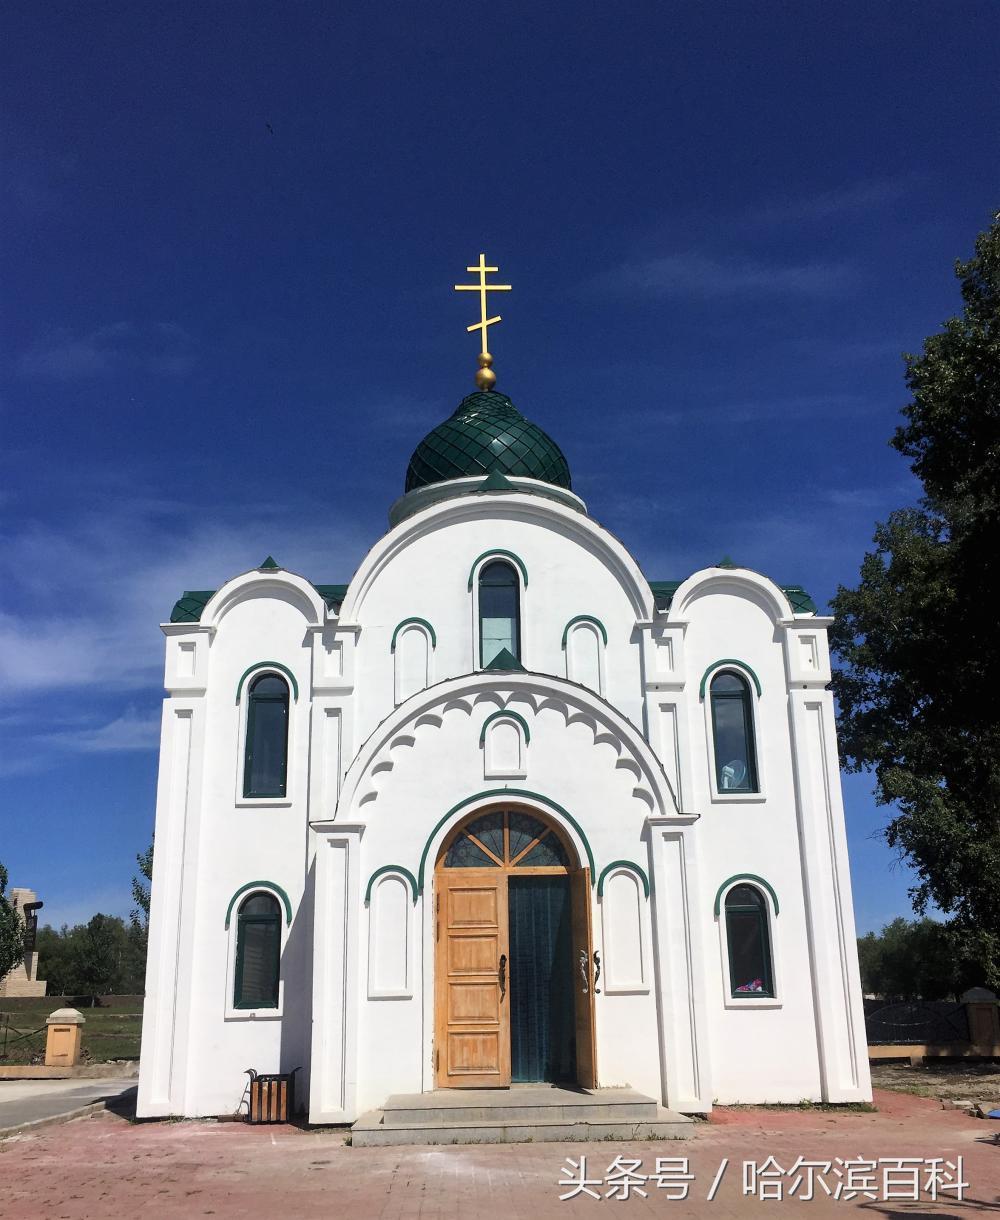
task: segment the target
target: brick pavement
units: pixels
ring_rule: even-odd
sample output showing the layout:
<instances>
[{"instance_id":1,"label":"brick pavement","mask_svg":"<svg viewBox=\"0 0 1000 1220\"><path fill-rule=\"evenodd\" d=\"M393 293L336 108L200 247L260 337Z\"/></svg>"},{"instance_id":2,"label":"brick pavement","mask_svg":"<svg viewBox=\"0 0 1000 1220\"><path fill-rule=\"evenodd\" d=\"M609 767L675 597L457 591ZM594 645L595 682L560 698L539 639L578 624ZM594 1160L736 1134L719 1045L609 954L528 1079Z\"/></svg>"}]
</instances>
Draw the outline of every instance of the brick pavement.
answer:
<instances>
[{"instance_id":1,"label":"brick pavement","mask_svg":"<svg viewBox=\"0 0 1000 1220\"><path fill-rule=\"evenodd\" d=\"M721 1109L688 1140L678 1142L357 1149L346 1146L343 1133L191 1121L135 1124L109 1112L0 1142L0 1215L35 1220L185 1217L349 1217L394 1220L496 1216L508 1220L578 1215L704 1215L723 1220L779 1209L788 1214L834 1215L858 1207L885 1216L957 1216L1000 1209L1000 1147L992 1142L994 1125L940 1109L938 1103L899 1094L878 1093L879 1113ZM964 1157L964 1175L969 1184L965 1204L831 1199L820 1191L813 1201L764 1202L741 1194L743 1160L763 1161L770 1153L785 1169L797 1158ZM653 1172L655 1157L688 1157L694 1178L688 1201L668 1200L668 1191L647 1183L648 1198L559 1200L559 1180L566 1158L587 1156L589 1176L600 1177L616 1155L643 1160L642 1172ZM724 1156L731 1160L713 1203L704 1198Z\"/></svg>"}]
</instances>

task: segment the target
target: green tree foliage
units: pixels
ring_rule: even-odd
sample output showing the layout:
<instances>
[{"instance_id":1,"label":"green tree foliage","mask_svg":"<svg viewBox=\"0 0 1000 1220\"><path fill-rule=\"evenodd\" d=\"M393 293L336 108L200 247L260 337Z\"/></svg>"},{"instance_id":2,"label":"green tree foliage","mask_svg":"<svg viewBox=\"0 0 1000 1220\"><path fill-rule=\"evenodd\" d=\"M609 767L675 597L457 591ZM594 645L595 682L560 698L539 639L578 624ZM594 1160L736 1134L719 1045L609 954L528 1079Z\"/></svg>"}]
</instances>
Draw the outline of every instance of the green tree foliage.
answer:
<instances>
[{"instance_id":1,"label":"green tree foliage","mask_svg":"<svg viewBox=\"0 0 1000 1220\"><path fill-rule=\"evenodd\" d=\"M915 869L918 880L910 895L920 915L932 904L948 916L954 945L981 963L983 983L1000 986L1000 634L995 626L1000 606L1000 217L979 239L972 260L956 265L965 310L925 341L922 354L907 357L906 382L913 398L891 443L911 464L925 491L918 507L897 511L875 529L875 550L865 556L857 588L840 587L832 605L837 618L830 637L840 663L834 678L841 746L849 769L873 768L879 802L893 807L885 837Z\"/></svg>"},{"instance_id":2,"label":"green tree foliage","mask_svg":"<svg viewBox=\"0 0 1000 1220\"><path fill-rule=\"evenodd\" d=\"M952 933L944 924L927 918L912 922L900 917L883 927L880 934L870 933L857 939L863 991L867 994L909 1000L956 999L975 978L975 965L963 961L956 955Z\"/></svg>"},{"instance_id":3,"label":"green tree foliage","mask_svg":"<svg viewBox=\"0 0 1000 1220\"><path fill-rule=\"evenodd\" d=\"M143 852L136 855L136 860L140 874L132 879L132 895L135 906L131 913L132 924L139 924L144 929L148 929L150 909L150 889L152 876L154 845L152 839L149 847Z\"/></svg>"},{"instance_id":4,"label":"green tree foliage","mask_svg":"<svg viewBox=\"0 0 1000 1220\"><path fill-rule=\"evenodd\" d=\"M50 995L70 995L141 994L144 989L145 959L145 933L132 922L127 923L119 917L97 914L88 923L56 930L48 925L39 930L36 945L39 956L39 977L46 978Z\"/></svg>"},{"instance_id":5,"label":"green tree foliage","mask_svg":"<svg viewBox=\"0 0 1000 1220\"><path fill-rule=\"evenodd\" d=\"M24 925L6 894L8 872L4 865L0 864L0 979L23 960L24 952Z\"/></svg>"}]
</instances>

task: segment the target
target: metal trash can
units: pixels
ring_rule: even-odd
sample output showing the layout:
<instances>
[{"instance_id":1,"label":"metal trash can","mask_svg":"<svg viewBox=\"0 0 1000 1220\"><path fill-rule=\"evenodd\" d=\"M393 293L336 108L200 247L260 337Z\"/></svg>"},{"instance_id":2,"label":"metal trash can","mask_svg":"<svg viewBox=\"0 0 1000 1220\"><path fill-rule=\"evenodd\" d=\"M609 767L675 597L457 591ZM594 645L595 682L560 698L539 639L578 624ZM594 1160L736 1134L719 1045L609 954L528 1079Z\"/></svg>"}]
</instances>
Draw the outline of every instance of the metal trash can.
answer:
<instances>
[{"instance_id":1,"label":"metal trash can","mask_svg":"<svg viewBox=\"0 0 1000 1220\"><path fill-rule=\"evenodd\" d=\"M247 1121L252 1124L271 1124L288 1122L295 1115L294 1086L294 1077L299 1067L288 1073L258 1073L252 1068L246 1070L250 1077Z\"/></svg>"}]
</instances>

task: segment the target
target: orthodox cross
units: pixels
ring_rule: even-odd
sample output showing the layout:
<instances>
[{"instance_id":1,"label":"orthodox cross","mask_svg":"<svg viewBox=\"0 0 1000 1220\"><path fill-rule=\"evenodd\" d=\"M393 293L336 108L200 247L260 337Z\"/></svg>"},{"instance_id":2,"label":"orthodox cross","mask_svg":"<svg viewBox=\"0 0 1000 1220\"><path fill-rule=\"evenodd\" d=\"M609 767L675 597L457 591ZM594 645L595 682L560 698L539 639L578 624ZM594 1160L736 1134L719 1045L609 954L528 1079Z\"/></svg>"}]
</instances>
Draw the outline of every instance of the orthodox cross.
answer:
<instances>
[{"instance_id":1,"label":"orthodox cross","mask_svg":"<svg viewBox=\"0 0 1000 1220\"><path fill-rule=\"evenodd\" d=\"M467 267L467 271L479 274L479 283L455 285L455 291L477 291L480 295L481 321L467 326L467 333L481 330L481 350L479 358L479 370L476 376L476 382L480 389L489 390L495 383L496 377L491 368L492 359L487 346L487 331L489 326L501 321L501 316L488 317L487 293L491 291L510 291L512 286L508 284L488 284L486 280L487 274L498 272L499 267L487 265L485 254L481 254L478 265Z\"/></svg>"}]
</instances>

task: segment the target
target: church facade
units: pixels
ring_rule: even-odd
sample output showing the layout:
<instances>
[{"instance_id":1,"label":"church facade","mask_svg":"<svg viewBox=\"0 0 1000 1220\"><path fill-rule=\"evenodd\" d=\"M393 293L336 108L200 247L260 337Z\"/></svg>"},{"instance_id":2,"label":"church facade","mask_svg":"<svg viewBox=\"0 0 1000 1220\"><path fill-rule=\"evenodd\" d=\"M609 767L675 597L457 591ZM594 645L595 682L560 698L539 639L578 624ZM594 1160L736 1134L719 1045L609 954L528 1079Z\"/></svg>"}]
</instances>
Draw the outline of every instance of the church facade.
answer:
<instances>
[{"instance_id":1,"label":"church facade","mask_svg":"<svg viewBox=\"0 0 1000 1220\"><path fill-rule=\"evenodd\" d=\"M240 1102L247 1070L298 1071L296 1089L314 1123L349 1123L393 1094L536 1081L634 1087L679 1112L707 1112L715 1102L865 1101L871 1097L825 628L805 592L725 562L673 581L649 581L624 545L588 514L558 446L493 388L470 394L416 449L389 525L347 585L325 585L268 561L213 590L184 593L168 624L148 969L138 1105L139 1116L230 1114Z\"/></svg>"}]
</instances>

